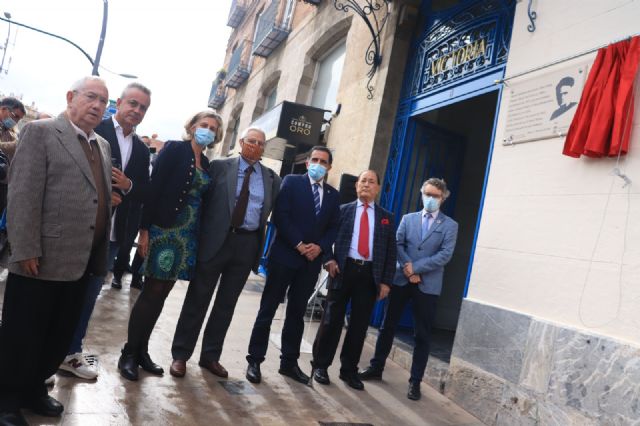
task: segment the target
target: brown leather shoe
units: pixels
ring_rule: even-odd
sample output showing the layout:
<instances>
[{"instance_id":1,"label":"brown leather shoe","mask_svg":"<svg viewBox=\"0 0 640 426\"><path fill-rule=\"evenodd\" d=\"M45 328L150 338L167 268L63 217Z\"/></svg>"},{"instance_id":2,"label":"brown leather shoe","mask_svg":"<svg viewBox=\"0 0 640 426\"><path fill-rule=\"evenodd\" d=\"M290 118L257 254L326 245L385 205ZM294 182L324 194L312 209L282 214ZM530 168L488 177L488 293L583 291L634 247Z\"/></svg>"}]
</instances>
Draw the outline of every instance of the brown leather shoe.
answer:
<instances>
[{"instance_id":1,"label":"brown leather shoe","mask_svg":"<svg viewBox=\"0 0 640 426\"><path fill-rule=\"evenodd\" d=\"M210 361L200 360L199 365L204 368L208 370L215 375L224 378L228 378L228 371L217 361Z\"/></svg>"},{"instance_id":2,"label":"brown leather shoe","mask_svg":"<svg viewBox=\"0 0 640 426\"><path fill-rule=\"evenodd\" d=\"M186 361L182 360L173 360L171 365L170 368L170 374L175 377L184 377L186 373Z\"/></svg>"}]
</instances>

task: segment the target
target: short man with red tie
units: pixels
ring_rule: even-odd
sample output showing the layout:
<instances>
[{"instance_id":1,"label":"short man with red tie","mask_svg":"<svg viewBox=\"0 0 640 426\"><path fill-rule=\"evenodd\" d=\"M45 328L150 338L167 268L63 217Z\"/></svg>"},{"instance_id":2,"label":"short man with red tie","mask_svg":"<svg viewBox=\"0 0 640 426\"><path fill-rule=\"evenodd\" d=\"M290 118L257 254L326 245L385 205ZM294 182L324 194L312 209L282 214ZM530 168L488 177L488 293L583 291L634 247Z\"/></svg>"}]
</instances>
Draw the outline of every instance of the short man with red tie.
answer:
<instances>
[{"instance_id":1,"label":"short man with red tie","mask_svg":"<svg viewBox=\"0 0 640 426\"><path fill-rule=\"evenodd\" d=\"M372 310L376 300L384 299L389 292L395 271L396 251L395 230L392 213L375 204L375 200L380 190L380 178L374 170L368 170L361 173L356 184L357 200L341 206L340 224L333 252L325 256L325 266L331 278L329 285L326 307L313 346L313 379L322 384L330 384L327 368L331 365L340 339L347 303L351 301L351 311L349 324L340 355L341 367L339 377L351 387L358 390L365 389L357 374L357 368L367 331Z\"/></svg>"}]
</instances>

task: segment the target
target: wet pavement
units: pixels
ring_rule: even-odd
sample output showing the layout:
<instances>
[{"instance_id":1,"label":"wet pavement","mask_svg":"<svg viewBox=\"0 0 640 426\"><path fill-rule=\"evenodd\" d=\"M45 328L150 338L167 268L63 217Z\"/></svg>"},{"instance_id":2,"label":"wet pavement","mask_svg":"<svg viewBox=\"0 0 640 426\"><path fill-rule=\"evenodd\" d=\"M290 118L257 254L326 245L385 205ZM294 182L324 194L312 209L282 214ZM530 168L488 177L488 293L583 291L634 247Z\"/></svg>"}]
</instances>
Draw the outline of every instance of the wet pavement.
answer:
<instances>
[{"instance_id":1,"label":"wet pavement","mask_svg":"<svg viewBox=\"0 0 640 426\"><path fill-rule=\"evenodd\" d=\"M263 379L261 384L253 385L245 379L247 343L260 300L261 280L253 276L240 297L220 361L229 371L229 379L220 379L197 365L200 346L196 348L195 355L187 365L187 375L183 378L175 378L167 373L171 362L170 344L188 284L178 282L168 299L150 342L150 354L166 371L163 377L152 376L141 370L139 382L130 382L120 377L116 365L120 349L125 339L129 311L139 292L129 288L127 275L121 291L104 286L98 300L85 342L85 351L99 355L99 378L93 382L58 374L51 395L65 404L65 413L58 419L39 417L26 412L29 424L97 425L226 425L338 425L360 424L383 425L482 425L479 421L426 384L422 384L423 397L419 402L406 399L408 372L390 361L381 382L365 382L365 391L352 390L338 378L339 364L328 369L332 382L328 387L315 383L313 387L305 386L278 374L279 352L272 340L262 369ZM317 323L309 323L305 330L302 352L309 351ZM281 306L271 329L274 334L280 330L284 312ZM309 374L311 353L302 353L300 367ZM371 358L372 347L366 343L362 358L361 367Z\"/></svg>"}]
</instances>

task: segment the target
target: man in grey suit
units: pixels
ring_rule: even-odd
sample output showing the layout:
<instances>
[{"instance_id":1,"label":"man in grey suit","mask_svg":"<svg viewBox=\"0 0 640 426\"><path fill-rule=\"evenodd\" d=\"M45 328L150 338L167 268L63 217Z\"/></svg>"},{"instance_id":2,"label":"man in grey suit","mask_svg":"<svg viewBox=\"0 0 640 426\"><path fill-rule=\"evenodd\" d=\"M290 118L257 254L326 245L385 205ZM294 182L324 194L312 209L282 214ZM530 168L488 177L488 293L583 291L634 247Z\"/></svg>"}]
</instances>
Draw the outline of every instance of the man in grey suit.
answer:
<instances>
[{"instance_id":1,"label":"man in grey suit","mask_svg":"<svg viewBox=\"0 0 640 426\"><path fill-rule=\"evenodd\" d=\"M243 132L239 141L241 152L239 157L212 161L209 171L212 181L203 209L195 277L190 283L173 339L172 350L173 360L169 373L176 377L183 377L186 372L186 362L192 355L210 302L219 278L220 286L204 332L199 365L220 377L228 377L228 372L219 362L225 337L232 318L236 303L252 269L257 272L264 242L266 223L280 188L281 179L274 171L260 163L265 145L265 132L257 128L248 128Z\"/></svg>"},{"instance_id":2,"label":"man in grey suit","mask_svg":"<svg viewBox=\"0 0 640 426\"><path fill-rule=\"evenodd\" d=\"M404 215L397 231L397 268L385 313L385 317L379 331L374 356L369 367L359 373L360 380L381 379L383 368L392 346L395 331L407 301L411 300L413 308L413 315L415 344L407 397L416 401L421 398L420 386L428 361L431 327L435 314L437 301L442 289L444 267L450 260L455 248L458 229L458 224L439 210L440 206L450 195L444 180L436 178L430 178L422 184L421 192L424 209L419 212Z\"/></svg>"},{"instance_id":3,"label":"man in grey suit","mask_svg":"<svg viewBox=\"0 0 640 426\"><path fill-rule=\"evenodd\" d=\"M48 394L44 381L55 372L65 356L81 311L87 284L92 275L106 274L111 196L111 157L109 144L92 130L100 121L108 103L108 92L104 81L96 77L87 77L75 83L67 93L67 110L54 119L38 120L27 124L22 131L21 140L10 168L8 202L8 236L11 246L9 273L5 290L0 349L0 424L15 425L27 424L19 409L28 408L43 416L59 416L65 408Z\"/></svg>"}]
</instances>

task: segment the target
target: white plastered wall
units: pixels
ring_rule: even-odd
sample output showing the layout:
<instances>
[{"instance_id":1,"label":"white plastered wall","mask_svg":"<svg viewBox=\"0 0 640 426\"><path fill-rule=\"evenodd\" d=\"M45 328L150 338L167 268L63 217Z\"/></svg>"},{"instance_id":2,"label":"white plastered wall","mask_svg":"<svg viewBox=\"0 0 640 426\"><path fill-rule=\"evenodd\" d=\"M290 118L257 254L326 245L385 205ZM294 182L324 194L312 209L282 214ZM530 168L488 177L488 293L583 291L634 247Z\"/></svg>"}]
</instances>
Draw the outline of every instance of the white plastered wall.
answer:
<instances>
[{"instance_id":1,"label":"white plastered wall","mask_svg":"<svg viewBox=\"0 0 640 426\"><path fill-rule=\"evenodd\" d=\"M488 184L468 295L469 299L528 314L549 321L640 344L640 97L636 89L636 112L634 116L629 155L619 165L634 183L622 189L623 180L610 174L617 159L575 159L562 155L563 137L506 147L502 145L509 101L509 90L503 90ZM640 2L627 0L533 0L533 8L538 14L535 33L528 32L527 1L519 2L517 6L506 77L586 51L640 32ZM512 84L567 65L595 59L595 53L514 79Z\"/></svg>"}]
</instances>

